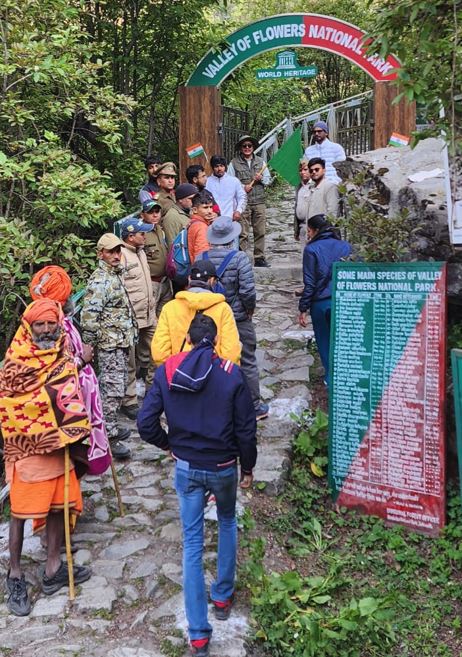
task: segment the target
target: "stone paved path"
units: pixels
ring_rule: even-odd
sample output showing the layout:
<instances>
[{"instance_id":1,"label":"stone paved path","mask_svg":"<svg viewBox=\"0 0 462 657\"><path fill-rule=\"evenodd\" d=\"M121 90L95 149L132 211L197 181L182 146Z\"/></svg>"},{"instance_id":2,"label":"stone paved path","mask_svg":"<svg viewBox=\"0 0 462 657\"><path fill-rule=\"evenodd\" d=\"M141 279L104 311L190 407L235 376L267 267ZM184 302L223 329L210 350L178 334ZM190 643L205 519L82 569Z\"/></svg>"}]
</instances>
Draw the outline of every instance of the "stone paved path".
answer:
<instances>
[{"instance_id":1,"label":"stone paved path","mask_svg":"<svg viewBox=\"0 0 462 657\"><path fill-rule=\"evenodd\" d=\"M30 523L25 524L29 533L24 545L23 561L34 604L31 616L24 618L9 616L5 604L0 604L0 655L36 657L154 657L187 655L181 584L181 536L176 496L172 486L172 462L159 450L141 442L135 432L129 442L134 454L128 463L116 463L126 510L126 517L119 517L110 474L86 478L83 483L85 510L74 537L78 550L75 555L76 564L92 564L93 577L77 589L78 593L71 607L65 588L50 598L39 592L39 571L45 557L38 538L30 536ZM262 396L270 405L270 417L259 424L259 454L255 477L267 494L271 495L281 492L290 461L290 444L294 426L290 413L298 414L310 403L307 385L312 359L303 348L312 331L302 330L295 324L297 313L293 291L300 283L300 261L299 248L292 238L292 201L280 201L269 211L270 235L268 241L269 258L273 265L271 269L257 271L258 308L255 317L259 345L258 356L261 372ZM248 610L238 603L227 623L211 620L214 629L211 657L242 657L246 656L245 639L248 629ZM215 566L216 526L211 509L206 532L206 568L208 582L212 578ZM8 526L4 522L0 527L0 576L3 581L6 574ZM239 509L245 507L252 493L245 495L239 493Z\"/></svg>"}]
</instances>

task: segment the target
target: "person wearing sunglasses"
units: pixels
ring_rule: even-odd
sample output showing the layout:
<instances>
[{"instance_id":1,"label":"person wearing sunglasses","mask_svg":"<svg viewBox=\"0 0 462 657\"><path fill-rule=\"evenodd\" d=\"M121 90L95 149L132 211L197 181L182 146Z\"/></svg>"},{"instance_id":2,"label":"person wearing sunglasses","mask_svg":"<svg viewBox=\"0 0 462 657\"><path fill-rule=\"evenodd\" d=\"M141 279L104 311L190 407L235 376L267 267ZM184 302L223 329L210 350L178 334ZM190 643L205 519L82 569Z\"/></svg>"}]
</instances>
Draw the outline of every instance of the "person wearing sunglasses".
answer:
<instances>
[{"instance_id":1,"label":"person wearing sunglasses","mask_svg":"<svg viewBox=\"0 0 462 657\"><path fill-rule=\"evenodd\" d=\"M335 167L333 165L334 162L344 161L346 157L345 151L340 144L330 141L328 137L329 130L326 121L317 121L313 127L313 135L314 143L305 150L305 158L309 160L314 157L321 158L325 161L326 175L327 179L337 184L341 182L341 178L337 174Z\"/></svg>"},{"instance_id":2,"label":"person wearing sunglasses","mask_svg":"<svg viewBox=\"0 0 462 657\"><path fill-rule=\"evenodd\" d=\"M270 267L265 258L266 209L265 200L265 187L271 183L271 177L263 159L253 153L259 145L259 141L248 135L243 135L236 145L237 155L232 160L228 168L228 173L237 177L242 184L247 195L247 207L241 219L242 229L240 240L240 248L246 252L248 248L248 238L251 227L253 231L254 251L254 266L259 267Z\"/></svg>"},{"instance_id":3,"label":"person wearing sunglasses","mask_svg":"<svg viewBox=\"0 0 462 657\"><path fill-rule=\"evenodd\" d=\"M315 215L323 214L332 218L338 217L339 211L339 193L338 186L333 182L327 179L326 170L326 162L321 158L316 157L308 160L308 171L311 178L310 186L312 186L310 194L307 201L306 216L309 218Z\"/></svg>"}]
</instances>

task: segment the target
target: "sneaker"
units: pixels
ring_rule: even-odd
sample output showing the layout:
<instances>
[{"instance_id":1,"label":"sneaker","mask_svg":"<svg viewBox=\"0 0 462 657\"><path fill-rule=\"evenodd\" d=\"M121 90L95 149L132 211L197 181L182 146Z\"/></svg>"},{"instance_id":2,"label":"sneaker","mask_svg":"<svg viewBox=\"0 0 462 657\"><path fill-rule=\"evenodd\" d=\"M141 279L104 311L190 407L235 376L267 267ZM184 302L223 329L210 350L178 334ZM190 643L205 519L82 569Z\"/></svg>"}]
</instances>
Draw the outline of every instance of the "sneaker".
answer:
<instances>
[{"instance_id":1,"label":"sneaker","mask_svg":"<svg viewBox=\"0 0 462 657\"><path fill-rule=\"evenodd\" d=\"M62 562L56 573L51 577L47 577L45 573L42 578L42 591L47 595L52 595L63 587L69 585L69 575L67 563ZM73 569L74 577L74 583L79 584L84 582L91 578L92 572L90 568L86 566L80 566L74 565Z\"/></svg>"},{"instance_id":2,"label":"sneaker","mask_svg":"<svg viewBox=\"0 0 462 657\"><path fill-rule=\"evenodd\" d=\"M255 409L256 415L256 420L258 421L268 417L269 411L269 405L265 403L261 402L258 407L258 408Z\"/></svg>"},{"instance_id":3,"label":"sneaker","mask_svg":"<svg viewBox=\"0 0 462 657\"><path fill-rule=\"evenodd\" d=\"M214 608L215 618L222 621L228 620L234 601L234 594L225 602L216 601L212 600Z\"/></svg>"},{"instance_id":4,"label":"sneaker","mask_svg":"<svg viewBox=\"0 0 462 657\"><path fill-rule=\"evenodd\" d=\"M254 264L255 267L266 267L268 268L272 266L267 262L265 258L256 258Z\"/></svg>"},{"instance_id":5,"label":"sneaker","mask_svg":"<svg viewBox=\"0 0 462 657\"><path fill-rule=\"evenodd\" d=\"M202 639L190 640L190 650L191 654L195 657L209 657L209 647L210 641L207 637Z\"/></svg>"},{"instance_id":6,"label":"sneaker","mask_svg":"<svg viewBox=\"0 0 462 657\"><path fill-rule=\"evenodd\" d=\"M131 430L127 428L123 429L122 428L118 430L118 435L113 439L119 441L124 441L128 439L131 435Z\"/></svg>"},{"instance_id":7,"label":"sneaker","mask_svg":"<svg viewBox=\"0 0 462 657\"><path fill-rule=\"evenodd\" d=\"M110 440L110 445L113 458L122 459L128 459L131 455L131 450L125 445L116 438Z\"/></svg>"},{"instance_id":8,"label":"sneaker","mask_svg":"<svg viewBox=\"0 0 462 657\"><path fill-rule=\"evenodd\" d=\"M132 404L134 405L125 406L121 406L120 411L130 419L132 420L136 420L137 418L138 413L140 409L138 405L136 404Z\"/></svg>"},{"instance_id":9,"label":"sneaker","mask_svg":"<svg viewBox=\"0 0 462 657\"><path fill-rule=\"evenodd\" d=\"M19 578L11 578L7 575L6 584L7 582L7 589L9 594L7 602L7 609L13 614L17 616L26 616L30 614L31 610L31 604L28 596L26 583L24 574Z\"/></svg>"}]
</instances>

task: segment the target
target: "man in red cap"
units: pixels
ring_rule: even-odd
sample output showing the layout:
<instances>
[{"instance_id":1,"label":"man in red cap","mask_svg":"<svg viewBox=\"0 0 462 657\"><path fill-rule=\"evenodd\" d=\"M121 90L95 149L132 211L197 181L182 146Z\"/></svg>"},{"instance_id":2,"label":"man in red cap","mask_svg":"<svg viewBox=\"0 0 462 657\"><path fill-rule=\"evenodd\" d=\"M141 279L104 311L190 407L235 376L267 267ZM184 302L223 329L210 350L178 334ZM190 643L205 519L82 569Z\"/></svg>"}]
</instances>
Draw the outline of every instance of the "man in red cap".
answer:
<instances>
[{"instance_id":1,"label":"man in red cap","mask_svg":"<svg viewBox=\"0 0 462 657\"><path fill-rule=\"evenodd\" d=\"M20 616L29 615L31 608L25 578L20 566L25 520L32 518L34 531L47 528L47 560L41 583L43 593L49 596L68 584L69 576L67 564L61 561L60 554L64 530L64 496L65 466L64 453L68 446L88 438L91 428L78 380L77 364L69 349L63 326L63 313L58 302L44 298L33 302L26 308L20 325L7 351L3 368L0 372L0 418L4 443L5 474L10 486L11 517L9 538L10 566L7 576L7 606L11 613ZM69 475L69 511L73 525L82 508L82 496L72 460ZM74 579L76 583L85 582L92 574L88 567L74 566Z\"/></svg>"}]
</instances>

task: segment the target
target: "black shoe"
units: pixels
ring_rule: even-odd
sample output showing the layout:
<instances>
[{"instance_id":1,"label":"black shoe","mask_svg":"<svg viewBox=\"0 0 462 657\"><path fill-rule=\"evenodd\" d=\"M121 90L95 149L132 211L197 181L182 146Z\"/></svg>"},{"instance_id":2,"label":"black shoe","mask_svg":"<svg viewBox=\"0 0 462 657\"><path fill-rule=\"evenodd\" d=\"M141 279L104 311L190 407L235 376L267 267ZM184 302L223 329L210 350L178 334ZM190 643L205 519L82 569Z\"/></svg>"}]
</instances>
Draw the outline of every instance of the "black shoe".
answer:
<instances>
[{"instance_id":1,"label":"black shoe","mask_svg":"<svg viewBox=\"0 0 462 657\"><path fill-rule=\"evenodd\" d=\"M9 594L7 605L8 610L13 614L17 616L26 616L30 614L31 610L31 604L28 596L26 583L24 574L19 578L10 578L8 575L6 581Z\"/></svg>"},{"instance_id":2,"label":"black shoe","mask_svg":"<svg viewBox=\"0 0 462 657\"><path fill-rule=\"evenodd\" d=\"M125 445L116 438L110 440L111 453L114 458L121 459L128 459L131 454L131 450Z\"/></svg>"},{"instance_id":3,"label":"black shoe","mask_svg":"<svg viewBox=\"0 0 462 657\"><path fill-rule=\"evenodd\" d=\"M200 639L198 640L190 640L190 650L191 654L195 657L209 657L209 649L210 639Z\"/></svg>"},{"instance_id":4,"label":"black shoe","mask_svg":"<svg viewBox=\"0 0 462 657\"><path fill-rule=\"evenodd\" d=\"M63 587L69 585L69 572L67 563L62 562L56 573L51 577L47 577L44 573L42 580L42 591L47 595L52 595ZM84 582L91 578L92 572L90 568L86 566L79 566L75 565L73 568L74 578L74 583L79 584Z\"/></svg>"},{"instance_id":5,"label":"black shoe","mask_svg":"<svg viewBox=\"0 0 462 657\"><path fill-rule=\"evenodd\" d=\"M131 437L131 430L127 428L123 429L122 428L118 430L118 434L117 435L114 439L114 441L124 441Z\"/></svg>"},{"instance_id":6,"label":"black shoe","mask_svg":"<svg viewBox=\"0 0 462 657\"><path fill-rule=\"evenodd\" d=\"M264 267L268 268L272 266L267 262L265 258L257 258L256 260L255 258L254 266L257 267Z\"/></svg>"},{"instance_id":7,"label":"black shoe","mask_svg":"<svg viewBox=\"0 0 462 657\"><path fill-rule=\"evenodd\" d=\"M220 602L212 600L214 608L215 619L225 621L229 618L234 601L234 594L225 602Z\"/></svg>"},{"instance_id":8,"label":"black shoe","mask_svg":"<svg viewBox=\"0 0 462 657\"><path fill-rule=\"evenodd\" d=\"M136 420L137 418L138 413L140 409L138 405L136 404L132 404L134 405L125 406L121 406L120 411L131 420Z\"/></svg>"}]
</instances>

